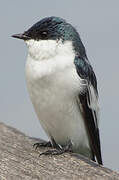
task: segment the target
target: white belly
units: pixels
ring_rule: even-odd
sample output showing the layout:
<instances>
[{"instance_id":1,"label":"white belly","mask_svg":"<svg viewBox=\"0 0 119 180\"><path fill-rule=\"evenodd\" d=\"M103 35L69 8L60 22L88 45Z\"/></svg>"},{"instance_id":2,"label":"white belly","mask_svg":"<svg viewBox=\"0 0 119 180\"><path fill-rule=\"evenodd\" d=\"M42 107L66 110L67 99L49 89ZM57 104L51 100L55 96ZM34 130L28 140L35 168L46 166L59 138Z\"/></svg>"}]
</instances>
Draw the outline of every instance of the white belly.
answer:
<instances>
[{"instance_id":1,"label":"white belly","mask_svg":"<svg viewBox=\"0 0 119 180\"><path fill-rule=\"evenodd\" d=\"M42 62L39 67L39 68L36 68L33 61L33 65L28 59L26 66L26 77L28 90L33 104L38 117L42 126L49 137L49 138L53 137L56 142L57 143L61 145L65 145L71 140L73 147L74 151L77 152L81 153L89 157L91 156L90 151L89 144L85 127L82 115L81 114L79 108L77 104L76 98L79 92L80 87L79 78L76 72L75 68L68 68L63 70L59 72L52 73L47 75L39 76L38 75L39 72L43 70Z\"/></svg>"}]
</instances>

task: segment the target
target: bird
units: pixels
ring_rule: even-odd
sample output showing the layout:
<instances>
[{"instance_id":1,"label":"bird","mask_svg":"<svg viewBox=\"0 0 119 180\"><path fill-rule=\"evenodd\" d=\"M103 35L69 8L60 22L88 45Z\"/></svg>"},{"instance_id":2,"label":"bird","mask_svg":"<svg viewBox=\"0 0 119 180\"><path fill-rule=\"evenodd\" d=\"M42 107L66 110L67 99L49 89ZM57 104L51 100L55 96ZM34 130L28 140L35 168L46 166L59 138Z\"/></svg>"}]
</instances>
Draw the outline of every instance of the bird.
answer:
<instances>
[{"instance_id":1,"label":"bird","mask_svg":"<svg viewBox=\"0 0 119 180\"><path fill-rule=\"evenodd\" d=\"M80 154L86 157L91 160L96 161L99 165L103 164L102 160L101 149L100 137L99 130L99 113L98 96L97 81L96 76L87 56L86 51L79 34L75 27L74 27L64 19L59 17L52 16L50 17L46 17L42 19L33 25L27 30L22 33L18 34L14 34L12 37L24 40L25 43L28 48L28 54L26 64L25 66L26 82L29 94L36 113L41 125L45 131L49 139L49 142L36 143L33 145L37 147L44 146L52 147L55 149L51 149L44 152L41 154L48 155L50 154L55 155L61 154L67 152L72 152Z\"/></svg>"}]
</instances>

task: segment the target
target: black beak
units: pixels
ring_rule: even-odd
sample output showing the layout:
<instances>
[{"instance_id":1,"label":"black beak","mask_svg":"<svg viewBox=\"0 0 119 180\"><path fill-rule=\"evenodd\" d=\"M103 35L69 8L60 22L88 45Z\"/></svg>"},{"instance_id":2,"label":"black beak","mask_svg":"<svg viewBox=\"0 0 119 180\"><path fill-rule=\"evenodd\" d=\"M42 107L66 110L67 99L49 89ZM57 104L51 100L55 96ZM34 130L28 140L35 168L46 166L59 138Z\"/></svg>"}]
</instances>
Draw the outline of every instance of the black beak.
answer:
<instances>
[{"instance_id":1,"label":"black beak","mask_svg":"<svg viewBox=\"0 0 119 180\"><path fill-rule=\"evenodd\" d=\"M12 37L24 40L28 40L32 38L28 37L25 33L21 34L18 34L12 35Z\"/></svg>"}]
</instances>

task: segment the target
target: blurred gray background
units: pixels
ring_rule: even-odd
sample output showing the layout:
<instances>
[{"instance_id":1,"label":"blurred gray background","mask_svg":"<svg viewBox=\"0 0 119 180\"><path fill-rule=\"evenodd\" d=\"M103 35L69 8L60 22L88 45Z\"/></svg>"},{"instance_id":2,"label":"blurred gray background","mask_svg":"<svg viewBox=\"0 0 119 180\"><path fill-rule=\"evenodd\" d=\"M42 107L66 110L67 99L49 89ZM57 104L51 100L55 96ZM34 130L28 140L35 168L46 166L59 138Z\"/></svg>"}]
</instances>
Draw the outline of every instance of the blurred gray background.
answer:
<instances>
[{"instance_id":1,"label":"blurred gray background","mask_svg":"<svg viewBox=\"0 0 119 180\"><path fill-rule=\"evenodd\" d=\"M89 1L85 0L62 0L58 1L54 0L50 1L46 0L37 0L33 1L25 0L18 1L14 0L11 1L5 0L0 2L0 74L0 121L17 128L29 136L40 137L48 139L42 129L34 111L27 92L25 81L24 67L27 55L27 49L23 41L17 40L10 37L13 34L22 32L41 19L47 16L59 16L64 18L69 22L74 25L80 34L83 42L86 48L88 57L97 75L100 100L101 117L100 120L100 128L102 148L102 153L104 164L107 167L117 171L119 170L119 115L118 116L119 108L118 104L119 100L119 29L119 0L102 0L98 1L92 0Z\"/></svg>"}]
</instances>

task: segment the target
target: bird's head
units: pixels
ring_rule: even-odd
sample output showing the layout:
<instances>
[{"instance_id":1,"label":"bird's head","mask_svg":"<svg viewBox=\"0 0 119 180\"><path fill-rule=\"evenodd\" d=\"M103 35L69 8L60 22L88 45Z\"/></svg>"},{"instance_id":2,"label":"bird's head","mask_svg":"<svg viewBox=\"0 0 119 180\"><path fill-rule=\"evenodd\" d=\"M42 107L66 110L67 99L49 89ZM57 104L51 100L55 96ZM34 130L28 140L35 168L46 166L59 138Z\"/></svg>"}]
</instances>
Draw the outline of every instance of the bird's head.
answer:
<instances>
[{"instance_id":1,"label":"bird's head","mask_svg":"<svg viewBox=\"0 0 119 180\"><path fill-rule=\"evenodd\" d=\"M21 34L16 34L12 36L12 37L20 39L23 39L26 43L28 47L31 54L31 55L35 56L40 53L40 55L43 54L46 56L46 54L49 55L53 56L55 52L56 53L57 53L57 49L60 45L60 49L62 47L67 53L67 51L71 50L79 53L83 51L85 51L84 47L82 43L79 35L76 30L71 24L67 23L64 19L57 17L49 17L45 18L35 24L30 28L28 30ZM66 49L70 47L70 49ZM39 54L37 57L39 58Z\"/></svg>"}]
</instances>

